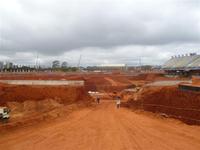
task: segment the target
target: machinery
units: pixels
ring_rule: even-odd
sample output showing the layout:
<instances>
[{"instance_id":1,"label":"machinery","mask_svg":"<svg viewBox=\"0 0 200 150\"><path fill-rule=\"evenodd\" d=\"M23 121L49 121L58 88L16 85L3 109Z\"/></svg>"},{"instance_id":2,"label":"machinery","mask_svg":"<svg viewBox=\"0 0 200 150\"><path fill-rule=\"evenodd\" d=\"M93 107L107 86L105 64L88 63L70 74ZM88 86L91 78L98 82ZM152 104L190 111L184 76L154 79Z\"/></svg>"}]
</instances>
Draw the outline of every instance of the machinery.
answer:
<instances>
[{"instance_id":1,"label":"machinery","mask_svg":"<svg viewBox=\"0 0 200 150\"><path fill-rule=\"evenodd\" d=\"M0 120L3 119L9 119L10 116L9 115L10 110L6 107L0 107Z\"/></svg>"}]
</instances>

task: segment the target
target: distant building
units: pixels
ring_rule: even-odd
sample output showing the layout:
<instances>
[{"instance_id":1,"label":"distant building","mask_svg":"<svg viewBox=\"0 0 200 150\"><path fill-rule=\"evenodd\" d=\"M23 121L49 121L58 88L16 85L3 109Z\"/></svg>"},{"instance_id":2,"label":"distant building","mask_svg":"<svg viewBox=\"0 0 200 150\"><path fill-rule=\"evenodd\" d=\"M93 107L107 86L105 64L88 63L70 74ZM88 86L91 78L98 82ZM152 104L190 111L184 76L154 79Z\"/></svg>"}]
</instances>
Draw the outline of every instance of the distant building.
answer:
<instances>
[{"instance_id":1,"label":"distant building","mask_svg":"<svg viewBox=\"0 0 200 150\"><path fill-rule=\"evenodd\" d=\"M8 69L12 69L13 67L13 63L11 62L6 62L5 64L5 68Z\"/></svg>"},{"instance_id":2,"label":"distant building","mask_svg":"<svg viewBox=\"0 0 200 150\"><path fill-rule=\"evenodd\" d=\"M125 64L101 64L101 65L89 68L90 69L96 69L92 71L98 71L96 70L101 71L126 71L127 69L127 65Z\"/></svg>"},{"instance_id":3,"label":"distant building","mask_svg":"<svg viewBox=\"0 0 200 150\"><path fill-rule=\"evenodd\" d=\"M52 68L60 68L60 61L56 60L52 62Z\"/></svg>"},{"instance_id":4,"label":"distant building","mask_svg":"<svg viewBox=\"0 0 200 150\"><path fill-rule=\"evenodd\" d=\"M162 67L165 71L167 74L176 75L200 75L200 55L197 55L196 53L192 53L188 55L184 55L172 56L171 59L166 62Z\"/></svg>"},{"instance_id":5,"label":"distant building","mask_svg":"<svg viewBox=\"0 0 200 150\"><path fill-rule=\"evenodd\" d=\"M4 67L4 62L0 62L0 69L2 70Z\"/></svg>"}]
</instances>

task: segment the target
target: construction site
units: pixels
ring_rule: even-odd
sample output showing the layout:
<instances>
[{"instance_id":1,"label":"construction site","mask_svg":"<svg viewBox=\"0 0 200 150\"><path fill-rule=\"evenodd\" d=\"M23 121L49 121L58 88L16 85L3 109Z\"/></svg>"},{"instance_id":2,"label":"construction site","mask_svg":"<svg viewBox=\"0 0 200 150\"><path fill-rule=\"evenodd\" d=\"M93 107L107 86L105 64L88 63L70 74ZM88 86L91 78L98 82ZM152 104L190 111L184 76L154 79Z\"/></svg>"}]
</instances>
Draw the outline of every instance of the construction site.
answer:
<instances>
[{"instance_id":1,"label":"construction site","mask_svg":"<svg viewBox=\"0 0 200 150\"><path fill-rule=\"evenodd\" d=\"M182 88L183 85L194 86L198 89L200 86L200 79L198 76L188 77L178 77L180 76L169 77L164 73L140 73L120 72L108 73L104 72L98 73L83 73L79 72L71 73L63 73L59 72L49 73L2 73L0 76L0 106L9 112L9 119L2 119L0 126L0 149L12 150L33 149L40 149L44 150L51 149L66 149L75 150L79 149L84 150L93 149L100 150L135 149L170 150L175 149L196 150L200 149L200 92L191 88ZM116 96L121 97L121 104L120 109L116 109ZM99 103L96 102L97 96L100 100Z\"/></svg>"},{"instance_id":2,"label":"construction site","mask_svg":"<svg viewBox=\"0 0 200 150\"><path fill-rule=\"evenodd\" d=\"M0 150L200 150L200 0L0 0Z\"/></svg>"}]
</instances>

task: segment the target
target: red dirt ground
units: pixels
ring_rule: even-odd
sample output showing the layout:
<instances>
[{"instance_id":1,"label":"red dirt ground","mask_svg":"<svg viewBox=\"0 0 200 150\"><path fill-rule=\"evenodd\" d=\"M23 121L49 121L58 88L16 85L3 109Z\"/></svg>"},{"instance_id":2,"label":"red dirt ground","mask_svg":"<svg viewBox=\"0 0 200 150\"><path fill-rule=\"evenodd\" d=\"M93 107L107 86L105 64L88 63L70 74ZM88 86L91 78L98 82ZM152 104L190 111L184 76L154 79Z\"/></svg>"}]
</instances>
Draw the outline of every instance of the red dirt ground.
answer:
<instances>
[{"instance_id":1,"label":"red dirt ground","mask_svg":"<svg viewBox=\"0 0 200 150\"><path fill-rule=\"evenodd\" d=\"M38 74L6 74L0 75L0 79L9 79L26 80L30 79L47 80L85 80L85 87L49 86L34 86L10 85L0 84L0 104L9 106L11 109L11 121L1 127L0 149L16 150L27 149L40 149L44 150L49 149L79 149L116 150L120 149L153 150L173 150L177 149L186 150L200 150L200 130L198 126L189 126L173 119L167 119L139 111L138 112L125 108L116 109L115 102L111 98L114 91L118 94L124 89L139 86L143 88L144 84L155 81L170 80L178 80L175 78L167 78L160 74L141 74L137 76L129 74L68 74L62 73L58 74L52 73L48 74L42 73ZM200 109L200 95L196 93L179 91L176 87L147 87L140 91L136 101L132 99L136 94L129 96L130 92L122 98L131 99L127 104L129 106L134 106L136 102L138 107L148 111L163 113L196 119L200 119L200 113L173 108L195 109ZM88 89L104 93L109 98L106 100L101 100L100 104L93 107L89 107L94 105L91 98L87 93ZM165 106L163 108L147 105L150 104ZM52 121L47 119L52 117Z\"/></svg>"},{"instance_id":2,"label":"red dirt ground","mask_svg":"<svg viewBox=\"0 0 200 150\"><path fill-rule=\"evenodd\" d=\"M188 126L175 120L158 118L146 114L134 112L126 108L116 109L114 101L101 101L100 105L94 108L81 109L72 113L68 116L63 116L58 120L47 124L43 124L28 127L8 133L1 134L0 143L0 149L9 150L60 150L200 150L200 128L195 126Z\"/></svg>"},{"instance_id":3,"label":"red dirt ground","mask_svg":"<svg viewBox=\"0 0 200 150\"><path fill-rule=\"evenodd\" d=\"M196 85L200 85L200 77L194 77L196 76L192 77L192 84Z\"/></svg>"}]
</instances>

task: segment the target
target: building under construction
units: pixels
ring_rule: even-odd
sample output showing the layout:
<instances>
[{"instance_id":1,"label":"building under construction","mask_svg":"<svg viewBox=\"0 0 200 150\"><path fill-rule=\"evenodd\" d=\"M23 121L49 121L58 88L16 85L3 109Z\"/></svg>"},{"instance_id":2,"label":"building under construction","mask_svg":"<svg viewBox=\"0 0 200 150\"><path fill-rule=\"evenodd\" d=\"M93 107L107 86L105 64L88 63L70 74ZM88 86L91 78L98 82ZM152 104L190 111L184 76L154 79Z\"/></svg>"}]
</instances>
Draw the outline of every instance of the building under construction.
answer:
<instances>
[{"instance_id":1,"label":"building under construction","mask_svg":"<svg viewBox=\"0 0 200 150\"><path fill-rule=\"evenodd\" d=\"M170 60L169 60L164 64L162 68L164 69L167 74L172 75L180 75L187 76L196 75L200 75L200 55L198 55L195 53L190 53L190 54L174 56L172 56Z\"/></svg>"}]
</instances>

